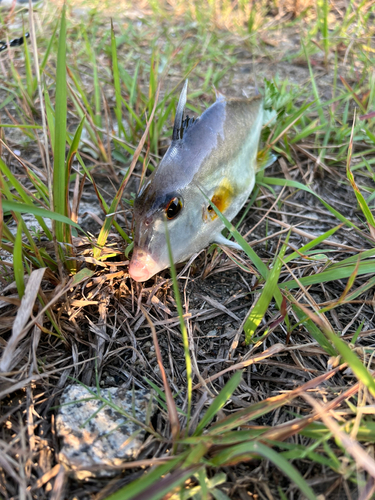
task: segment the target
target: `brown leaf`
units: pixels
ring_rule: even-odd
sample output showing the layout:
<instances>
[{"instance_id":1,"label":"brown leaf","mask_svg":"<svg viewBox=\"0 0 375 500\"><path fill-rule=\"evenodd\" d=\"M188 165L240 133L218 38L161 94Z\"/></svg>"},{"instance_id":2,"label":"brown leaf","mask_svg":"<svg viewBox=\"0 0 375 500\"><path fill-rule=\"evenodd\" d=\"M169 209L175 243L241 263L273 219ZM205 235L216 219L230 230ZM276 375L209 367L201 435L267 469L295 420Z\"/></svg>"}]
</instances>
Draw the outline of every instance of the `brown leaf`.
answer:
<instances>
[{"instance_id":1,"label":"brown leaf","mask_svg":"<svg viewBox=\"0 0 375 500\"><path fill-rule=\"evenodd\" d=\"M2 358L0 361L0 371L6 372L12 368L12 363L14 359L13 355L18 343L23 339L28 330L24 328L29 318L35 303L41 282L46 268L42 268L33 271L29 278L22 301L13 325L12 334L5 349L4 350Z\"/></svg>"}]
</instances>

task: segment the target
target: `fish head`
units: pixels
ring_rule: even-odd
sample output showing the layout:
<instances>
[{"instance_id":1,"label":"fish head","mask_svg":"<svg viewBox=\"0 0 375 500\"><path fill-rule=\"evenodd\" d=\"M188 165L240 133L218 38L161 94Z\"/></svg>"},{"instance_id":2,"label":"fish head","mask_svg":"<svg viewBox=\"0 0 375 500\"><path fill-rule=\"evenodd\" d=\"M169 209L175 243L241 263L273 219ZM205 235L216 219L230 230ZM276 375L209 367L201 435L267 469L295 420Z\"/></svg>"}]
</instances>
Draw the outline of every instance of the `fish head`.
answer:
<instances>
[{"instance_id":1,"label":"fish head","mask_svg":"<svg viewBox=\"0 0 375 500\"><path fill-rule=\"evenodd\" d=\"M188 186L181 186L177 189L176 183L165 183L161 185L153 173L134 202L134 214L135 228L133 253L129 268L129 274L136 281L145 281L170 265L170 261L166 233L169 237L173 261L177 263L186 260L194 253L202 248L199 241L199 228L197 223L202 217L202 208L208 204L198 187ZM163 166L162 162L158 168L159 176Z\"/></svg>"},{"instance_id":2,"label":"fish head","mask_svg":"<svg viewBox=\"0 0 375 500\"><path fill-rule=\"evenodd\" d=\"M210 201L230 220L236 215L246 200L254 185L255 173L254 168L250 167L256 156L261 126L261 118L259 112L262 108L260 99L247 110L243 102L229 101L222 96L193 123L187 118L183 123L182 116L186 98L186 83L177 108L171 145L157 168L146 181L134 203L134 219L135 223L134 248L128 274L136 281L145 281L160 271L170 266L170 261L166 234L168 233L173 261L177 263L185 261L214 241L224 227L220 219L213 210ZM257 130L248 130L255 122ZM247 136L252 133L254 137L249 141Z\"/></svg>"}]
</instances>

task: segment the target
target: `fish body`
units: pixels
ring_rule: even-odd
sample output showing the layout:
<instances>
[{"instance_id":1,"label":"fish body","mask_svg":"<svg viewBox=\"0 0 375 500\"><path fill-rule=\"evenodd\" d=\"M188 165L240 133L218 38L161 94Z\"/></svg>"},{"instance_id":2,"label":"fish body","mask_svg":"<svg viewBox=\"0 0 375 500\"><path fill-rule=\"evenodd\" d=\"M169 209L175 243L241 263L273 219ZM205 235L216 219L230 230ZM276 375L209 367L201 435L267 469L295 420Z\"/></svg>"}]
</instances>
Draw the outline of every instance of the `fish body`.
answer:
<instances>
[{"instance_id":1,"label":"fish body","mask_svg":"<svg viewBox=\"0 0 375 500\"><path fill-rule=\"evenodd\" d=\"M195 121L183 120L183 112L186 101L186 82L178 104L171 145L157 168L146 181L134 203L135 233L133 254L129 268L129 274L135 281L144 281L170 265L165 232L167 223L174 263L182 262L214 242L234 246L220 234L224 226L213 210L207 198L219 209L228 220L233 219L245 203L254 187L256 170L258 144L263 121L263 109L262 100L259 95L250 99L234 98L227 98L219 94L215 103L210 107Z\"/></svg>"}]
</instances>

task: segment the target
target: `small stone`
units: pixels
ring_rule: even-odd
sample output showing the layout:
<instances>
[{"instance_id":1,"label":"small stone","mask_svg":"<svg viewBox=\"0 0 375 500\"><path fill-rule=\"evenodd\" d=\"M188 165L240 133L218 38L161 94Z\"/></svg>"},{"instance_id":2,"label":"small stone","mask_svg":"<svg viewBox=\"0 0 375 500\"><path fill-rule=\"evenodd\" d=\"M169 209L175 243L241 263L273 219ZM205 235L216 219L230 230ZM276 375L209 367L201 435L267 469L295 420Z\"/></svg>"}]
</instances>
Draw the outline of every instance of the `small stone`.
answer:
<instances>
[{"instance_id":1,"label":"small stone","mask_svg":"<svg viewBox=\"0 0 375 500\"><path fill-rule=\"evenodd\" d=\"M103 406L103 401L95 398L89 390L97 394L97 389L91 387L87 389L81 385L70 385L63 393L60 402L61 406L56 419L57 434L62 439L62 445L59 455L60 461L69 467L75 477L81 481L89 477L106 477L115 475L116 471L109 468L114 465L119 466L124 462L136 459L143 442L145 433L138 424L132 421L114 408L108 405ZM150 392L143 390L125 390L118 387L102 388L100 392L101 397L122 410L140 422L145 423L147 415L152 415L156 407ZM90 467L100 465L110 466L104 470L90 471Z\"/></svg>"},{"instance_id":2,"label":"small stone","mask_svg":"<svg viewBox=\"0 0 375 500\"><path fill-rule=\"evenodd\" d=\"M153 371L155 375L160 375L160 369L158 365L155 365Z\"/></svg>"},{"instance_id":3,"label":"small stone","mask_svg":"<svg viewBox=\"0 0 375 500\"><path fill-rule=\"evenodd\" d=\"M216 337L217 335L217 329L212 329L214 330L209 331L206 336L207 337Z\"/></svg>"}]
</instances>

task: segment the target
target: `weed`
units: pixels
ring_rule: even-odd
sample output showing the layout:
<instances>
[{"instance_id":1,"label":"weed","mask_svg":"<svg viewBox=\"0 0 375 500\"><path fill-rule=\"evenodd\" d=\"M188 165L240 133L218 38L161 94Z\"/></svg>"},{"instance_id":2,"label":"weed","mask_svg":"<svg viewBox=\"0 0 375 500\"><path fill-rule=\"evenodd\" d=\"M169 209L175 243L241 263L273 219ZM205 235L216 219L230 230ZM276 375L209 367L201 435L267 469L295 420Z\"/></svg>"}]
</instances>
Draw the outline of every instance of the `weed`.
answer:
<instances>
[{"instance_id":1,"label":"weed","mask_svg":"<svg viewBox=\"0 0 375 500\"><path fill-rule=\"evenodd\" d=\"M2 345L0 398L4 399L1 497L38 495L35 485L50 492L55 462L42 451L55 445L50 435L50 408L71 375L89 387L97 373L111 372L122 384L154 387L161 410L156 429L148 428L154 439L125 485L116 482L114 493L93 480L83 493L110 498L242 498L246 496L293 498L297 487L307 499L321 493L330 498L336 486L340 498L363 495L373 488L374 401L373 354L373 298L375 259L374 185L375 119L373 2L349 3L343 12L337 2L269 2L218 1L178 2L141 2L138 12L131 3L85 3L81 19L74 10L80 2L65 6L57 18L51 6L29 13L30 43L1 51L0 158L1 225ZM188 74L192 85L189 112L198 115L213 101L213 85L236 95L264 82L264 103L271 117L262 134L262 151L278 157L275 165L258 173L256 187L242 215L232 225L211 205L244 252L238 255L215 247L179 272L173 267L143 286L131 282L126 271L132 247L132 203L143 179L155 168L169 144L176 103L176 90ZM12 33L12 12L0 11L2 40L19 40L22 33ZM97 225L94 231L82 222L80 208L89 197L97 200L86 210ZM100 304L100 337L94 334ZM31 227L24 213L36 216ZM245 69L253 64L257 79ZM150 328L156 355L150 348Z\"/></svg>"}]
</instances>

